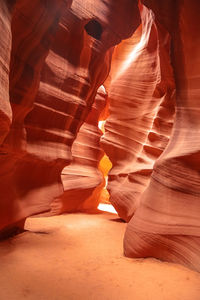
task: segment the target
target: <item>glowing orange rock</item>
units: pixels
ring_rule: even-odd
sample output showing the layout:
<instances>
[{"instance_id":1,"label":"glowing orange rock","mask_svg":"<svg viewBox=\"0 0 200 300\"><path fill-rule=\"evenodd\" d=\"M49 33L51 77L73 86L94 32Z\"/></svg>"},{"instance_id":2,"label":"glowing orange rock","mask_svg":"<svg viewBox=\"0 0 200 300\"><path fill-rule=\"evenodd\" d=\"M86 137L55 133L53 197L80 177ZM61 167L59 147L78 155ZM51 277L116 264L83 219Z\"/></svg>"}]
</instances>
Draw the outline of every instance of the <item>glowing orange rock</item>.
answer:
<instances>
[{"instance_id":1,"label":"glowing orange rock","mask_svg":"<svg viewBox=\"0 0 200 300\"><path fill-rule=\"evenodd\" d=\"M169 59L169 35L164 31L164 37L159 38L159 30L156 25L153 18L152 12L141 6L142 25L138 29L132 36L117 47L114 56L111 71L111 81L109 85L108 92L110 103L110 114L105 125L106 132L102 139L102 144L113 165L108 177L108 190L110 193L110 200L117 211L120 217L127 221L131 218L139 204L141 195L148 184L154 163L157 158L162 152L168 141L172 125L173 115L173 106L172 95L174 91L173 77ZM162 66L163 59L168 63L162 71Z\"/></svg>"},{"instance_id":2,"label":"glowing orange rock","mask_svg":"<svg viewBox=\"0 0 200 300\"><path fill-rule=\"evenodd\" d=\"M58 214L62 212L87 211L94 211L97 207L100 201L99 196L104 184L104 180L102 172L98 168L99 163L103 155L103 151L100 146L100 138L102 134L101 130L98 127L99 116L106 104L106 97L107 95L103 86L101 86L98 90L93 106L85 121L81 127L73 144L72 149L72 160L71 164L63 169L61 175L64 191L63 195L51 203L51 212L54 214Z\"/></svg>"},{"instance_id":3,"label":"glowing orange rock","mask_svg":"<svg viewBox=\"0 0 200 300\"><path fill-rule=\"evenodd\" d=\"M124 240L125 254L132 257L146 257L150 256L168 261L181 263L194 269L200 271L200 156L200 136L199 138L200 124L199 93L200 63L199 57L200 45L199 24L200 6L199 2L194 0L190 1L178 2L169 1L166 3L159 1L150 1L146 0L145 2L155 13L157 18L169 31L172 37L172 61L176 84L176 116L172 134L170 141L167 147L155 164L151 178L150 184L142 196L141 203L138 209L128 225Z\"/></svg>"}]
</instances>

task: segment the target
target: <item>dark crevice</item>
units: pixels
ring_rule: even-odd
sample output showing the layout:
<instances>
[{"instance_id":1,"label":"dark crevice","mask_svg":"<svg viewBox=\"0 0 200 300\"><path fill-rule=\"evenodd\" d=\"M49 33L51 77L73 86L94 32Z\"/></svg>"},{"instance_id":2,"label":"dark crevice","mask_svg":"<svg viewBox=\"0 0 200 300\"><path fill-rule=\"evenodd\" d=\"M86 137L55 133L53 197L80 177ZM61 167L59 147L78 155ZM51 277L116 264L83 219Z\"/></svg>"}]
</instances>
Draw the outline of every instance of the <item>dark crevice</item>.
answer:
<instances>
[{"instance_id":1,"label":"dark crevice","mask_svg":"<svg viewBox=\"0 0 200 300\"><path fill-rule=\"evenodd\" d=\"M85 29L88 34L94 38L98 40L102 39L101 38L102 32L103 30L101 24L97 21L93 19L91 20L85 25Z\"/></svg>"}]
</instances>

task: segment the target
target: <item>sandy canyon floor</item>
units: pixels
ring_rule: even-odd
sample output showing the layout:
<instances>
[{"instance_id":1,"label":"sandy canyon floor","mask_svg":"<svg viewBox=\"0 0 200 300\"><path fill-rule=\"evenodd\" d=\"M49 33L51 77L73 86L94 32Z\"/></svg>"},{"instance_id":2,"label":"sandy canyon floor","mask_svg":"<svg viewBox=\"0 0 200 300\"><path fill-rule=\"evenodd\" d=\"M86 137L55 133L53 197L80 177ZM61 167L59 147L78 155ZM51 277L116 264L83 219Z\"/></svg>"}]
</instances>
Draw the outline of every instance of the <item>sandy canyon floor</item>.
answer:
<instances>
[{"instance_id":1,"label":"sandy canyon floor","mask_svg":"<svg viewBox=\"0 0 200 300\"><path fill-rule=\"evenodd\" d=\"M136 300L200 300L200 274L178 265L161 262L154 259L128 259L123 256L123 237L126 224L120 221L115 214L107 213L101 213L93 215L77 214L70 214L53 217L27 218L26 225L27 231L15 237L0 243L0 300L75 300L83 299L94 300L127 300L131 299Z\"/></svg>"}]
</instances>

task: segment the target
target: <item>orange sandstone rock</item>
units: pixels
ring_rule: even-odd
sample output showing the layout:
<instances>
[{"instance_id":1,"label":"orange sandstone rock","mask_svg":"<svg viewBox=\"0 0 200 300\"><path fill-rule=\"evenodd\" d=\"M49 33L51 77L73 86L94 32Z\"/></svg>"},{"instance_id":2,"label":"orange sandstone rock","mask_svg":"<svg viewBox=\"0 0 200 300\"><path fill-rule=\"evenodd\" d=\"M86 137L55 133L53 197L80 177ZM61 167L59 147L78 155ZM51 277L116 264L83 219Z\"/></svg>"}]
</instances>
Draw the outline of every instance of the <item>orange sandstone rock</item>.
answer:
<instances>
[{"instance_id":1,"label":"orange sandstone rock","mask_svg":"<svg viewBox=\"0 0 200 300\"><path fill-rule=\"evenodd\" d=\"M34 213L47 209L47 205L44 200L42 194L41 186L39 177L44 178L43 169L35 158L31 156L28 150L27 132L25 124L25 119L33 107L35 97L39 86L41 70L53 38L63 6L67 6L67 2L59 1L50 1L47 6L45 2L37 1L29 2L21 0L19 1L13 1L11 24L12 42L9 81L6 85L9 85L9 98L12 110L12 122L8 133L1 146L1 152L5 154L0 157L1 168L0 205L0 228L4 228L17 222ZM9 48L5 50L9 51Z\"/></svg>"},{"instance_id":2,"label":"orange sandstone rock","mask_svg":"<svg viewBox=\"0 0 200 300\"><path fill-rule=\"evenodd\" d=\"M102 139L102 144L113 165L108 177L108 190L110 193L110 200L121 218L128 221L134 213L140 202L140 196L148 185L154 162L162 152L168 142L173 120L173 108L174 106L172 98L174 91L174 86L172 70L170 65L169 54L170 39L168 33L163 29L159 28L154 21L154 17L152 12L146 8L141 6L141 12L142 24L132 36L117 47L114 54L111 72L111 80L108 91L110 102L110 113L105 126L106 132ZM161 67L165 62L165 68Z\"/></svg>"},{"instance_id":3,"label":"orange sandstone rock","mask_svg":"<svg viewBox=\"0 0 200 300\"><path fill-rule=\"evenodd\" d=\"M132 257L147 257L152 256L167 261L180 263L196 270L200 272L200 156L200 140L199 135L200 125L199 92L199 79L200 69L199 50L200 46L199 25L200 3L194 0L190 1L168 1L164 2L147 0L143 2L150 7L155 12L156 18L170 33L172 38L172 62L176 85L176 116L172 134L168 145L163 153L155 163L149 186L145 191L141 199L141 204L128 225L124 240L125 254Z\"/></svg>"},{"instance_id":4,"label":"orange sandstone rock","mask_svg":"<svg viewBox=\"0 0 200 300\"><path fill-rule=\"evenodd\" d=\"M130 0L114 2L108 0L95 2L74 0L70 9L71 1L41 1L37 0L30 3L24 0L19 0L15 4L12 14L11 28L12 42L9 84L10 88L10 100L12 111L12 124L8 133L11 116L8 103L8 83L6 81L3 95L7 104L3 112L2 122L6 132L1 134L3 143L0 148L3 154L0 159L1 166L0 207L0 230L30 215L50 210L52 201L64 192L60 174L62 169L71 162L71 147L81 126L84 122L92 106L97 91L108 75L113 47L123 39L129 37L138 26L140 19L137 1ZM7 5L1 5L3 25L8 32L8 41L5 41L6 49L1 55L9 55L10 47L10 16L7 12ZM8 76L3 64L2 75L7 81Z\"/></svg>"},{"instance_id":5,"label":"orange sandstone rock","mask_svg":"<svg viewBox=\"0 0 200 300\"><path fill-rule=\"evenodd\" d=\"M1 30L0 47L0 145L1 145L9 130L10 125L12 120L12 113L9 100L9 74L10 66L11 42L12 38L11 33L11 7L7 6L5 1L1 1L0 6L0 26Z\"/></svg>"},{"instance_id":6,"label":"orange sandstone rock","mask_svg":"<svg viewBox=\"0 0 200 300\"><path fill-rule=\"evenodd\" d=\"M100 146L100 138L102 134L101 130L98 127L99 116L106 105L106 99L107 95L104 87L102 85L98 90L92 108L80 129L72 146L72 160L71 164L62 170L61 177L64 189L64 192L62 196L51 203L51 213L56 214L64 212L85 211L89 212L96 210L100 200L99 198L100 193L104 185L104 180L102 172L98 168L99 163L103 155L103 151Z\"/></svg>"}]
</instances>

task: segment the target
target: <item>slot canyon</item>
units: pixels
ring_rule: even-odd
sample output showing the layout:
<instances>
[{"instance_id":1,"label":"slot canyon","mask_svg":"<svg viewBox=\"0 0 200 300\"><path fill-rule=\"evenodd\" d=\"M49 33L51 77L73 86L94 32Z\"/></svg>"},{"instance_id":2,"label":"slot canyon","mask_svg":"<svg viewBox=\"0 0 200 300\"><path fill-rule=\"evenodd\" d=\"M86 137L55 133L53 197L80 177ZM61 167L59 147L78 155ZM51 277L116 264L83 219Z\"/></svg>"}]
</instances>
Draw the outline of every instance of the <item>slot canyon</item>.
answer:
<instances>
[{"instance_id":1,"label":"slot canyon","mask_svg":"<svg viewBox=\"0 0 200 300\"><path fill-rule=\"evenodd\" d=\"M200 101L200 1L194 0L0 0L0 227L0 300L80 300L200 300Z\"/></svg>"}]
</instances>

